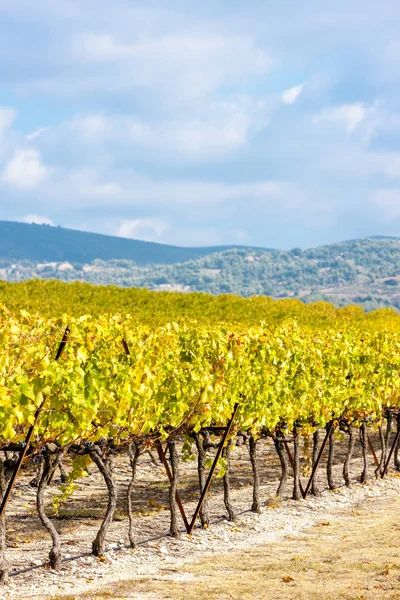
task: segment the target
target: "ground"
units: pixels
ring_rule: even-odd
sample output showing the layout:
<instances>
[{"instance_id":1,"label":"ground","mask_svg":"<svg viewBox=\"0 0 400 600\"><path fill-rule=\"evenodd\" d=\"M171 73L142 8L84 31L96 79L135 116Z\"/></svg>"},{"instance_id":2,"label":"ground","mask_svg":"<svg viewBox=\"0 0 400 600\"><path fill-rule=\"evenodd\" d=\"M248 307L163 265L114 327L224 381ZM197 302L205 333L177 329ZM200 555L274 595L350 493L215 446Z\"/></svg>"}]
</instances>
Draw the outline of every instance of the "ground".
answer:
<instances>
[{"instance_id":1,"label":"ground","mask_svg":"<svg viewBox=\"0 0 400 600\"><path fill-rule=\"evenodd\" d=\"M106 499L101 480L93 467L91 476L83 481L74 497L65 505L57 522L63 541L64 556L69 559L57 573L39 565L50 548L49 541L33 511L34 491L28 484L30 474L24 474L10 509L7 556L14 566L10 587L0 591L0 599L83 600L129 599L142 600L193 600L198 598L247 600L266 599L400 599L400 558L399 539L400 477L393 470L385 480L371 478L365 486L357 482L361 466L358 447L352 466L354 485L349 489L342 485L340 463L335 468L338 489L332 492L325 489L320 497L294 502L287 498L281 502L271 502L277 483L276 459L272 448L262 442L259 454L262 478L263 511L261 515L251 514L251 471L246 447L235 449L233 465L233 500L240 514L236 523L225 521L221 493L221 482L216 480L213 488L212 505L213 522L207 530L196 529L191 537L183 533L180 540L167 537L169 514L166 508L168 487L163 467L152 466L147 455L141 459L135 496L136 531L139 544L135 550L128 548L123 494L129 475L126 459L121 458L116 465L116 477L121 491L117 519L110 531L108 552L102 560L89 556L90 544L98 527ZM184 503L190 514L196 504L195 463L185 463L181 486ZM27 573L17 574L17 570L29 566ZM322 488L325 480L322 470L319 477Z\"/></svg>"},{"instance_id":2,"label":"ground","mask_svg":"<svg viewBox=\"0 0 400 600\"><path fill-rule=\"evenodd\" d=\"M333 511L331 521L320 520L298 532L284 536L278 541L266 544L252 544L250 538L248 547L222 552L207 553L202 559L193 560L183 565L167 566L151 577L132 578L102 587L93 592L76 596L60 596L59 600L72 600L76 598L88 600L124 599L163 600L196 600L202 598L213 600L252 600L256 599L281 600L294 599L299 600L368 599L400 598L400 553L398 540L400 527L398 520L400 499L384 496L380 498L366 498L353 510Z\"/></svg>"}]
</instances>

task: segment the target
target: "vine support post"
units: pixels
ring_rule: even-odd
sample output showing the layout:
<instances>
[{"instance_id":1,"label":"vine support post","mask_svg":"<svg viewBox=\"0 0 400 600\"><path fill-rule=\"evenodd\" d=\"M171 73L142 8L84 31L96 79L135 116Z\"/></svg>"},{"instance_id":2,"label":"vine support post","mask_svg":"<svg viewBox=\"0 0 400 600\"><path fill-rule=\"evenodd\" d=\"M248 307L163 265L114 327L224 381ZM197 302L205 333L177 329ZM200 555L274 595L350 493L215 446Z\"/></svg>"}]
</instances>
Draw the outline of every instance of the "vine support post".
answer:
<instances>
[{"instance_id":1,"label":"vine support post","mask_svg":"<svg viewBox=\"0 0 400 600\"><path fill-rule=\"evenodd\" d=\"M313 467L312 472L306 487L303 494L303 498L306 498L310 490L313 481L317 471L319 465L322 458L323 452L332 430L333 430L334 422L332 419L327 429L325 437L321 446L319 452L317 459Z\"/></svg>"},{"instance_id":2,"label":"vine support post","mask_svg":"<svg viewBox=\"0 0 400 600\"><path fill-rule=\"evenodd\" d=\"M226 428L219 446L211 468L205 485L191 521L190 526L189 524L188 534L191 535L198 517L205 498L208 492L211 482L213 476L219 459L227 439L231 431L238 407L238 403L236 403L233 412Z\"/></svg>"}]
</instances>

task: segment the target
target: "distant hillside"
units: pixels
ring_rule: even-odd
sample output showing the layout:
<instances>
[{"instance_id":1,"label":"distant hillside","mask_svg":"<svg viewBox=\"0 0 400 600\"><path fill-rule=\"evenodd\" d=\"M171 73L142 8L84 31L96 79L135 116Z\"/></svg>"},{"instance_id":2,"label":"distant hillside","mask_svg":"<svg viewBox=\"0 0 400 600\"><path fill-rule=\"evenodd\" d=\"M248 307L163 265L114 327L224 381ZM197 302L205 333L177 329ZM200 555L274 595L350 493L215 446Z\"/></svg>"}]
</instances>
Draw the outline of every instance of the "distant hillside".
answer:
<instances>
[{"instance_id":1,"label":"distant hillside","mask_svg":"<svg viewBox=\"0 0 400 600\"><path fill-rule=\"evenodd\" d=\"M81 264L90 263L97 259L108 261L114 259L126 259L134 262L138 265L157 264L171 264L196 259L211 253L233 248L233 246L221 247L187 248L98 234L44 225L29 224L16 222L0 221L0 259L15 261L27 260L34 263L41 262L68 262Z\"/></svg>"},{"instance_id":2,"label":"distant hillside","mask_svg":"<svg viewBox=\"0 0 400 600\"><path fill-rule=\"evenodd\" d=\"M230 293L244 296L267 295L276 298L299 298L305 301L328 300L339 306L350 303L359 304L368 310L380 307L393 307L400 310L400 238L379 237L354 240L303 250L296 248L290 251L265 250L240 247L216 248L181 248L166 246L41 226L26 226L40 228L25 231L43 234L41 250L30 245L30 240L23 240L25 245L19 248L15 239L13 260L6 256L0 262L0 279L15 281L35 278L71 281L77 280L106 285L145 287L153 290L209 292L213 294ZM102 242L98 256L96 243L74 248L71 240L93 240ZM54 241L54 251L45 244L48 229ZM119 254L117 258L105 258L125 248L129 248L133 254ZM41 255L40 259L27 258L26 246L33 248L31 254ZM95 258L81 260L84 253ZM73 256L80 257L77 261L67 257ZM61 236L62 244L56 235Z\"/></svg>"}]
</instances>

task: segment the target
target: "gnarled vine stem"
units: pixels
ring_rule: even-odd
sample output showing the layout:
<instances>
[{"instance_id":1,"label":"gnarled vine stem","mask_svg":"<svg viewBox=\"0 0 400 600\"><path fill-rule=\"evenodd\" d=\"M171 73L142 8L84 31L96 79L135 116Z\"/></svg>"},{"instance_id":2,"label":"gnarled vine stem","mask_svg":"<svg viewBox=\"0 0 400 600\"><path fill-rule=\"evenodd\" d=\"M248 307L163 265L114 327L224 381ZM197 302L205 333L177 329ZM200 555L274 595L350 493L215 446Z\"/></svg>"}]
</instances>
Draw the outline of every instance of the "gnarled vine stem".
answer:
<instances>
[{"instance_id":1,"label":"gnarled vine stem","mask_svg":"<svg viewBox=\"0 0 400 600\"><path fill-rule=\"evenodd\" d=\"M108 489L108 503L105 516L95 539L92 544L92 553L96 556L101 556L104 554L105 546L105 540L108 529L112 521L117 505L117 491L113 475L112 462L112 456L110 453L103 456L102 453L101 448L97 446L93 446L90 450L89 453L94 463L95 463L103 477Z\"/></svg>"},{"instance_id":2,"label":"gnarled vine stem","mask_svg":"<svg viewBox=\"0 0 400 600\"><path fill-rule=\"evenodd\" d=\"M50 568L57 569L61 566L61 542L59 534L51 519L46 515L44 497L46 489L61 461L65 455L67 450L66 448L60 449L54 444L50 444L44 449L43 458L44 464L37 490L36 503L39 517L43 525L49 533L52 539L52 547L49 553Z\"/></svg>"}]
</instances>

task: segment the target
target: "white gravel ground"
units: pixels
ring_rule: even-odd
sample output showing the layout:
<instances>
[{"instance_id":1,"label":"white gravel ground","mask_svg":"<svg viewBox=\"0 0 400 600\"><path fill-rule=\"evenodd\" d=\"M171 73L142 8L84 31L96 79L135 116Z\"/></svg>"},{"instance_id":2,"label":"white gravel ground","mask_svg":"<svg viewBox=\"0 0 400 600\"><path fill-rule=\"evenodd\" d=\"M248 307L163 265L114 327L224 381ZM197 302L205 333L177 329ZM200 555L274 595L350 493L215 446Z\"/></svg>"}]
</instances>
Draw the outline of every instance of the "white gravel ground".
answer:
<instances>
[{"instance_id":1,"label":"white gravel ground","mask_svg":"<svg viewBox=\"0 0 400 600\"><path fill-rule=\"evenodd\" d=\"M192 536L183 535L179 541L166 537L138 546L135 551L124 546L126 540L112 542L104 559L87 556L65 563L59 571L55 572L42 567L11 578L11 584L0 593L0 600L17 599L35 599L56 598L64 593L78 596L85 592L93 591L112 582L139 577L157 577L162 573L163 577L172 578L177 581L186 576L180 575L179 568L182 564L194 562L199 557L275 542L287 535L295 535L314 524L335 517L347 510L378 498L382 499L398 497L400 493L400 477L393 472L384 480L372 480L366 485L356 484L350 488L342 487L333 492L325 491L317 498L312 497L298 502L287 500L275 508L264 507L262 514L258 515L248 512L241 514L235 524L223 521L212 524L207 530L196 529ZM149 600L154 597L132 592L131 599ZM241 494L241 489L234 496ZM248 488L244 491L248 495Z\"/></svg>"}]
</instances>

